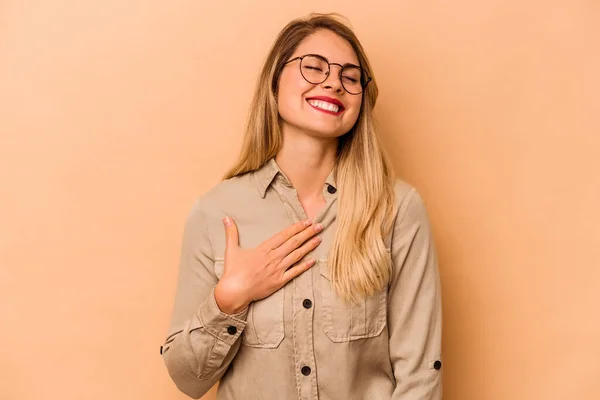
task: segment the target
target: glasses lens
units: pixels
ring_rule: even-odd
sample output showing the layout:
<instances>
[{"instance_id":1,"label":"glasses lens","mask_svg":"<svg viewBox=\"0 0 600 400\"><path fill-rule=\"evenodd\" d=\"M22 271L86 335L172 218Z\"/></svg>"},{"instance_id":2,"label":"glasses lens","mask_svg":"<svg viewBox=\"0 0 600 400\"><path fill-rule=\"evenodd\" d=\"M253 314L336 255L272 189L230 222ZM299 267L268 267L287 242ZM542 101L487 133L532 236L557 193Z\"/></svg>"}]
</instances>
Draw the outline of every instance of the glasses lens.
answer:
<instances>
[{"instance_id":1,"label":"glasses lens","mask_svg":"<svg viewBox=\"0 0 600 400\"><path fill-rule=\"evenodd\" d=\"M343 68L341 77L342 83L346 91L352 94L360 94L363 90L363 86L366 81L366 74L361 68L352 66L347 66Z\"/></svg>"},{"instance_id":2,"label":"glasses lens","mask_svg":"<svg viewBox=\"0 0 600 400\"><path fill-rule=\"evenodd\" d=\"M304 78L309 82L315 84L321 83L326 80L329 69L327 62L320 58L312 56L307 56L302 59L301 66L301 72Z\"/></svg>"}]
</instances>

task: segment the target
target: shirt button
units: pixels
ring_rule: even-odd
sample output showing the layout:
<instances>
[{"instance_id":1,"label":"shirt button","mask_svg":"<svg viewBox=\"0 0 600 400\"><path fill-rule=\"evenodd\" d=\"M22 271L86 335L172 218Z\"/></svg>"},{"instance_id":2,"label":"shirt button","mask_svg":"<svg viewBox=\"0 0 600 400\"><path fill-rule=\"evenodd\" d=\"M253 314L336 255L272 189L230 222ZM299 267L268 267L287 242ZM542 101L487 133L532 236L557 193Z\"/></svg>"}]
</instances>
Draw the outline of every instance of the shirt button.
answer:
<instances>
[{"instance_id":1,"label":"shirt button","mask_svg":"<svg viewBox=\"0 0 600 400\"><path fill-rule=\"evenodd\" d=\"M440 360L436 360L433 365L434 369L439 370L440 370L442 366L442 362Z\"/></svg>"},{"instance_id":2,"label":"shirt button","mask_svg":"<svg viewBox=\"0 0 600 400\"><path fill-rule=\"evenodd\" d=\"M301 373L305 376L307 376L311 374L311 368L307 366L303 366L301 369Z\"/></svg>"},{"instance_id":3,"label":"shirt button","mask_svg":"<svg viewBox=\"0 0 600 400\"><path fill-rule=\"evenodd\" d=\"M332 194L336 193L337 189L331 185L328 185L327 192L328 190L328 193Z\"/></svg>"},{"instance_id":4,"label":"shirt button","mask_svg":"<svg viewBox=\"0 0 600 400\"><path fill-rule=\"evenodd\" d=\"M227 328L227 332L231 335L235 335L237 332L237 328L234 326L230 326Z\"/></svg>"},{"instance_id":5,"label":"shirt button","mask_svg":"<svg viewBox=\"0 0 600 400\"><path fill-rule=\"evenodd\" d=\"M312 301L309 299L304 299L302 304L304 308L309 309L312 307Z\"/></svg>"}]
</instances>

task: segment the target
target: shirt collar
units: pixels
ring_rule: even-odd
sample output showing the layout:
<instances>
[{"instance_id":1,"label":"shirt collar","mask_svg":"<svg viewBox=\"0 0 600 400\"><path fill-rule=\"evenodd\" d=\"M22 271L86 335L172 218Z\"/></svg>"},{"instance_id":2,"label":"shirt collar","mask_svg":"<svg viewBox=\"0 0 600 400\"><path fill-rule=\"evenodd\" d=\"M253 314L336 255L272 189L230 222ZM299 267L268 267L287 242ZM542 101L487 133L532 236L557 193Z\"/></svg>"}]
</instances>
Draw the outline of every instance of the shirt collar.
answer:
<instances>
[{"instance_id":1,"label":"shirt collar","mask_svg":"<svg viewBox=\"0 0 600 400\"><path fill-rule=\"evenodd\" d=\"M273 158L271 158L260 168L254 172L257 181L258 189L261 196L263 198L265 197L267 189L270 186L274 179L281 170Z\"/></svg>"},{"instance_id":2,"label":"shirt collar","mask_svg":"<svg viewBox=\"0 0 600 400\"><path fill-rule=\"evenodd\" d=\"M254 173L257 180L257 184L260 195L263 199L266 195L266 191L276 178L281 180L284 185L292 187L289 180L281 170L274 158L271 158L260 168ZM331 186L337 189L335 177L335 167L327 177L325 182L327 186Z\"/></svg>"}]
</instances>

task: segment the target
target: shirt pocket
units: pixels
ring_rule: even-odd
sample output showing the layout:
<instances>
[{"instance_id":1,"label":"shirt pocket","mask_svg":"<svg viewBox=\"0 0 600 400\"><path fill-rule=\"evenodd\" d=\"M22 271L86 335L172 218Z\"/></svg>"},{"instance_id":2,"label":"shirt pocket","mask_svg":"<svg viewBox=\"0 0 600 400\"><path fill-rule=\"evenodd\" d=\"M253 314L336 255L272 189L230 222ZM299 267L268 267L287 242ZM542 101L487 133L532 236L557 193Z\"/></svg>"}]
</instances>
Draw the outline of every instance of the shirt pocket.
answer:
<instances>
[{"instance_id":1,"label":"shirt pocket","mask_svg":"<svg viewBox=\"0 0 600 400\"><path fill-rule=\"evenodd\" d=\"M387 311L387 290L383 290L356 303L346 302L334 292L330 277L327 260L319 260L320 279L322 296L323 316L324 331L331 341L339 343L380 336L386 325Z\"/></svg>"},{"instance_id":2,"label":"shirt pocket","mask_svg":"<svg viewBox=\"0 0 600 400\"><path fill-rule=\"evenodd\" d=\"M246 322L248 323L241 335L242 342L245 346L257 348L277 348L285 337L284 328L283 310L284 302L284 288L281 288L270 296L260 300L252 302L249 306ZM220 279L224 271L224 259L216 259L214 268L216 276Z\"/></svg>"}]
</instances>

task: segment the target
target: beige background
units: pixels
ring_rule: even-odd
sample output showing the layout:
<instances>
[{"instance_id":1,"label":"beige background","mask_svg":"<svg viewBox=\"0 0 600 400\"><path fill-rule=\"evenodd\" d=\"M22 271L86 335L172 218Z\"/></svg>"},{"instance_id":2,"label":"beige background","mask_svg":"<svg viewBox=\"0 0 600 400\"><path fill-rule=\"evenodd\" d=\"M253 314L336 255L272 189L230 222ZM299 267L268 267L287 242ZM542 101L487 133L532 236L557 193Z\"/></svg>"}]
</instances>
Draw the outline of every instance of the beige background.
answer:
<instances>
[{"instance_id":1,"label":"beige background","mask_svg":"<svg viewBox=\"0 0 600 400\"><path fill-rule=\"evenodd\" d=\"M0 399L183 400L170 380L159 354L173 300L181 234L185 217L194 199L216 183L237 155L249 102L260 64L277 32L289 19L313 11L340 11L350 18L373 63L381 91L377 110L382 134L401 176L418 187L428 205L439 249L444 292L445 400L591 400L600 398L600 234L600 120L600 4L596 1L333 1L307 1L282 4L277 1L64 1L2 0L0 10Z\"/></svg>"}]
</instances>

